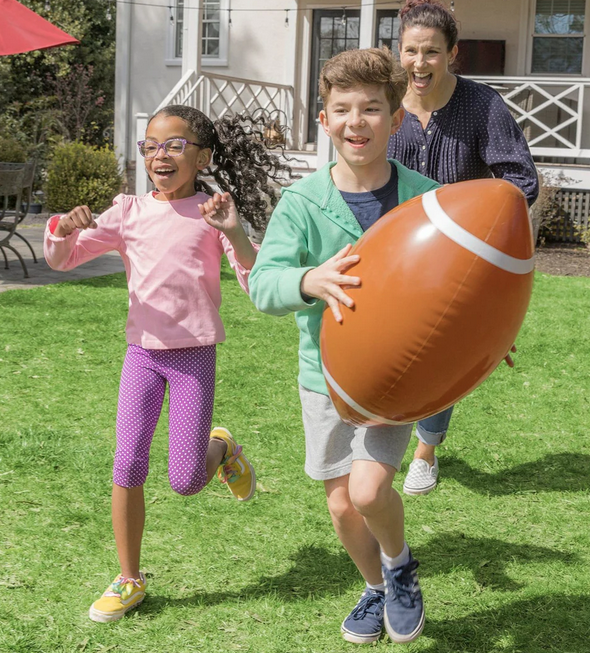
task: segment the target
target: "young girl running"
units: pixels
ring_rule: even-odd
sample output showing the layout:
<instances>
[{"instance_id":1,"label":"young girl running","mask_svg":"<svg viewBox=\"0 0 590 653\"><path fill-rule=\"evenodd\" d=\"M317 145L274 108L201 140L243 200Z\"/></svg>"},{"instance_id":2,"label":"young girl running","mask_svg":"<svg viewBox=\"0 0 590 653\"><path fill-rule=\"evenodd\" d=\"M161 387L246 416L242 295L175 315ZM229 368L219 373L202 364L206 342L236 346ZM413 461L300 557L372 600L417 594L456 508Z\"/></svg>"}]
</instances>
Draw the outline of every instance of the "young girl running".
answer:
<instances>
[{"instance_id":1,"label":"young girl running","mask_svg":"<svg viewBox=\"0 0 590 653\"><path fill-rule=\"evenodd\" d=\"M169 479L173 490L183 495L197 494L217 474L239 501L248 501L256 488L253 468L228 430L218 427L211 432L215 381L216 344L226 338L220 316L220 259L225 252L242 288L247 291L247 279L256 257L256 248L251 244L239 220L238 213L253 226L261 226L268 201L274 206L278 195L269 182L291 174L289 168L267 150L240 115L212 123L204 114L187 106L167 106L149 121L145 140L137 143L148 173L158 190L140 197L120 195L114 199L113 206L95 220L87 206L78 206L66 215L51 217L46 230L44 248L47 263L54 269L69 270L108 251L118 250L124 262L129 290L129 310L126 331L128 348L122 371L117 418L117 444L113 471L112 520L121 572L89 610L91 620L103 622L115 621L144 600L147 580L140 571L140 552L145 519L143 486L147 478L150 445L159 418L167 383L169 387ZM197 175L205 170L212 175L223 194L214 193Z\"/></svg>"}]
</instances>

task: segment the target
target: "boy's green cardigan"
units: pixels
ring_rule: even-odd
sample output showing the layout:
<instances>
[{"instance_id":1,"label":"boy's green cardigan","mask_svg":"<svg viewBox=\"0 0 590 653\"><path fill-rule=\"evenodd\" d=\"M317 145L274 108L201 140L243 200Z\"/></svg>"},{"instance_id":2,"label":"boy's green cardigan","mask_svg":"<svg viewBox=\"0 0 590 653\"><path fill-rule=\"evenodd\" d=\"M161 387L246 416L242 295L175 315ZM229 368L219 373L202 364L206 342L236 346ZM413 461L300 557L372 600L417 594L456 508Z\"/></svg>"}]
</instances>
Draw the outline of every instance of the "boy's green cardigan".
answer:
<instances>
[{"instance_id":1,"label":"boy's green cardigan","mask_svg":"<svg viewBox=\"0 0 590 653\"><path fill-rule=\"evenodd\" d=\"M298 380L303 387L318 393L328 394L322 371L319 340L322 315L326 305L324 301L314 300L308 303L301 297L300 284L305 273L325 262L348 244L354 244L363 234L360 225L332 181L330 169L336 163L332 162L305 178L284 189L280 200L273 213L254 267L249 277L250 296L258 309L266 313L280 316L293 312L300 332L299 357L300 370ZM397 168L399 204L439 186L437 183L405 167L396 161L392 161Z\"/></svg>"}]
</instances>

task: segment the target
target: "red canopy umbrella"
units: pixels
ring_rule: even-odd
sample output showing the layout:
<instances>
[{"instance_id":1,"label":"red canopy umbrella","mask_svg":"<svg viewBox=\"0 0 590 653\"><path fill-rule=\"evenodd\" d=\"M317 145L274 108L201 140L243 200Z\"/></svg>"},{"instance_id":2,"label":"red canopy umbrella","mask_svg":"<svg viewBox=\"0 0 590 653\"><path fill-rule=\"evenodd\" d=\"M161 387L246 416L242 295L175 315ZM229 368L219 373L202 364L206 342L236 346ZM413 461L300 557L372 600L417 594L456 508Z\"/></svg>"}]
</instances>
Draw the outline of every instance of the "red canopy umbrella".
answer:
<instances>
[{"instance_id":1,"label":"red canopy umbrella","mask_svg":"<svg viewBox=\"0 0 590 653\"><path fill-rule=\"evenodd\" d=\"M16 0L0 0L0 55L7 55L71 44L79 44L78 40L63 31L20 3Z\"/></svg>"}]
</instances>

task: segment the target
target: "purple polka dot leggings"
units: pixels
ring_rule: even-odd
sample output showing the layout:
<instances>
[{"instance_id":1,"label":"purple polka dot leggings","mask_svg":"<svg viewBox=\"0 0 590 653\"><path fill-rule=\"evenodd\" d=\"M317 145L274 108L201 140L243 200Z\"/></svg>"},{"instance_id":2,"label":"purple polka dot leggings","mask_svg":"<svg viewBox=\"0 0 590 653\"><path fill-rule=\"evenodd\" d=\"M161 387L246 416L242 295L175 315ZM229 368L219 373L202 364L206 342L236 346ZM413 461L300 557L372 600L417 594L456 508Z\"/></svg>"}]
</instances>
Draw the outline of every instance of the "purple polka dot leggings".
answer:
<instances>
[{"instance_id":1,"label":"purple polka dot leggings","mask_svg":"<svg viewBox=\"0 0 590 653\"><path fill-rule=\"evenodd\" d=\"M196 494L207 484L206 458L213 412L215 383L216 345L166 350L149 350L130 343L127 351L121 375L117 420L117 445L114 463L113 482L121 487L134 487L144 485L148 474L150 445L161 412L167 382L169 385L169 456L168 473L172 489L182 495Z\"/></svg>"}]
</instances>

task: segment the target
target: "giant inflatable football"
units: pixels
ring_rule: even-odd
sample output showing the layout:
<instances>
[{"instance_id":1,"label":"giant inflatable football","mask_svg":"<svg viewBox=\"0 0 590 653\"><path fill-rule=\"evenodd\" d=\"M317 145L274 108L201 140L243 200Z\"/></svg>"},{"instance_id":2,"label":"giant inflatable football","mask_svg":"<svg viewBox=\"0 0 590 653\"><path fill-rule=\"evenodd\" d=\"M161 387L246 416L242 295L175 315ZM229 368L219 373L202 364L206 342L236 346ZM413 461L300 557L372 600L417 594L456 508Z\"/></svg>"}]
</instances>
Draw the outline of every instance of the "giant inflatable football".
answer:
<instances>
[{"instance_id":1,"label":"giant inflatable football","mask_svg":"<svg viewBox=\"0 0 590 653\"><path fill-rule=\"evenodd\" d=\"M322 362L329 393L343 421L355 425L395 424L412 422L434 414L454 404L486 379L509 352L523 321L531 295L533 281L534 245L527 205L523 193L510 183L496 178L456 183L428 192L401 205L383 217L361 237L351 252L360 255L360 262L345 273L360 277L362 286L345 290L356 301L352 310L342 305L343 323L337 323L329 309L324 312L321 339Z\"/></svg>"}]
</instances>

